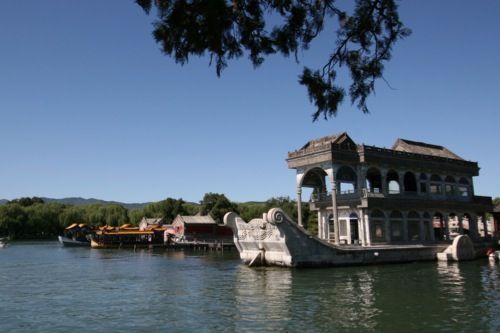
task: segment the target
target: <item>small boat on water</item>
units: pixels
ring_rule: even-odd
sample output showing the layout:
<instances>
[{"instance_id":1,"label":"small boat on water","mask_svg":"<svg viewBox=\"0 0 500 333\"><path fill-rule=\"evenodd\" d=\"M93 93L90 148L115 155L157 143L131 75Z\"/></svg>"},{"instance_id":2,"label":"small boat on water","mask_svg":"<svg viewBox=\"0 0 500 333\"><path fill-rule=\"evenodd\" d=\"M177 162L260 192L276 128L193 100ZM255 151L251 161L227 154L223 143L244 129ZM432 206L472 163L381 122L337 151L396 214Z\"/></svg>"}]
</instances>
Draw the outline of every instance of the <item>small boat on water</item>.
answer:
<instances>
[{"instance_id":1,"label":"small boat on water","mask_svg":"<svg viewBox=\"0 0 500 333\"><path fill-rule=\"evenodd\" d=\"M75 223L65 228L63 236L58 236L58 239L61 244L66 247L90 247L90 236L96 232L85 224L77 224Z\"/></svg>"},{"instance_id":2,"label":"small boat on water","mask_svg":"<svg viewBox=\"0 0 500 333\"><path fill-rule=\"evenodd\" d=\"M90 242L88 241L83 241L77 240L63 236L58 236L58 239L61 244L66 247L88 247L90 246Z\"/></svg>"},{"instance_id":3,"label":"small boat on water","mask_svg":"<svg viewBox=\"0 0 500 333\"><path fill-rule=\"evenodd\" d=\"M4 248L7 247L9 239L8 237L4 238L0 238L0 248Z\"/></svg>"}]
</instances>

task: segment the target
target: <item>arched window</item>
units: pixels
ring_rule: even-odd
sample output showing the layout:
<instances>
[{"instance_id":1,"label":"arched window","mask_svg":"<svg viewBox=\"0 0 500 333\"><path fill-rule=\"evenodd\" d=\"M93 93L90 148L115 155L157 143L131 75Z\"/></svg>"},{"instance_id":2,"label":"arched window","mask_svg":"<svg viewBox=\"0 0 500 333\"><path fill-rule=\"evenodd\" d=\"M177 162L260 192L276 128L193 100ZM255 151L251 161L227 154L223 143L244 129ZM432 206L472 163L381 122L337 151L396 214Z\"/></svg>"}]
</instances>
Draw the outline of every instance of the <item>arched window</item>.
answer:
<instances>
[{"instance_id":1,"label":"arched window","mask_svg":"<svg viewBox=\"0 0 500 333\"><path fill-rule=\"evenodd\" d=\"M462 177L461 179L460 177L458 188L458 192L459 196L464 197L468 197L469 195L469 184L468 180Z\"/></svg>"},{"instance_id":2,"label":"arched window","mask_svg":"<svg viewBox=\"0 0 500 333\"><path fill-rule=\"evenodd\" d=\"M369 168L366 175L367 187L368 191L372 193L381 193L382 191L382 181L381 174L379 170L375 168Z\"/></svg>"},{"instance_id":3,"label":"arched window","mask_svg":"<svg viewBox=\"0 0 500 333\"><path fill-rule=\"evenodd\" d=\"M390 215L390 231L391 241L400 241L404 240L403 227L403 217L400 211L393 211Z\"/></svg>"},{"instance_id":4,"label":"arched window","mask_svg":"<svg viewBox=\"0 0 500 333\"><path fill-rule=\"evenodd\" d=\"M358 219L358 215L354 212L349 215L349 222L350 238L350 242L352 243L356 243L358 240L359 242L359 232Z\"/></svg>"},{"instance_id":5,"label":"arched window","mask_svg":"<svg viewBox=\"0 0 500 333\"><path fill-rule=\"evenodd\" d=\"M444 224L444 220L443 216L440 212L436 212L433 217L433 227L434 231L435 239L440 240L444 240L445 236L444 228L445 228Z\"/></svg>"},{"instance_id":6,"label":"arched window","mask_svg":"<svg viewBox=\"0 0 500 333\"><path fill-rule=\"evenodd\" d=\"M422 193L426 193L427 191L427 175L425 173L421 173L419 178L420 182L420 192Z\"/></svg>"},{"instance_id":7,"label":"arched window","mask_svg":"<svg viewBox=\"0 0 500 333\"><path fill-rule=\"evenodd\" d=\"M454 195L456 191L456 183L455 179L451 176L447 176L445 179L445 193L448 195Z\"/></svg>"},{"instance_id":8,"label":"arched window","mask_svg":"<svg viewBox=\"0 0 500 333\"><path fill-rule=\"evenodd\" d=\"M385 234L385 216L383 212L379 210L375 210L371 213L370 218L370 231L371 241L374 242L384 242L386 241Z\"/></svg>"},{"instance_id":9,"label":"arched window","mask_svg":"<svg viewBox=\"0 0 500 333\"><path fill-rule=\"evenodd\" d=\"M451 240L452 239L453 239L461 233L460 228L458 217L455 213L450 213L448 217L448 226Z\"/></svg>"},{"instance_id":10,"label":"arched window","mask_svg":"<svg viewBox=\"0 0 500 333\"><path fill-rule=\"evenodd\" d=\"M306 172L304 176L300 185L304 188L309 189L311 196L310 201L318 201L327 200L328 191L327 184L330 184L327 180L327 173L321 168L316 167ZM303 193L305 196L306 194L304 191Z\"/></svg>"},{"instance_id":11,"label":"arched window","mask_svg":"<svg viewBox=\"0 0 500 333\"><path fill-rule=\"evenodd\" d=\"M399 176L398 175L394 170L390 170L387 175L388 193L391 194L399 194L400 192Z\"/></svg>"},{"instance_id":12,"label":"arched window","mask_svg":"<svg viewBox=\"0 0 500 333\"><path fill-rule=\"evenodd\" d=\"M428 212L424 212L422 215L423 224L424 232L422 236L422 241L430 241L433 239L432 234L433 234L433 230L431 221L431 217L429 213Z\"/></svg>"},{"instance_id":13,"label":"arched window","mask_svg":"<svg viewBox=\"0 0 500 333\"><path fill-rule=\"evenodd\" d=\"M408 214L407 219L408 229L408 240L411 241L418 241L420 238L420 217L418 213L414 211L410 211Z\"/></svg>"},{"instance_id":14,"label":"arched window","mask_svg":"<svg viewBox=\"0 0 500 333\"><path fill-rule=\"evenodd\" d=\"M338 193L343 194L354 193L357 188L357 175L355 171L351 167L347 166L341 166L336 173L336 178L338 185Z\"/></svg>"},{"instance_id":15,"label":"arched window","mask_svg":"<svg viewBox=\"0 0 500 333\"><path fill-rule=\"evenodd\" d=\"M442 192L442 188L441 181L442 183L441 177L440 177L437 175L432 175L430 179L429 190L430 188L430 193L435 194L441 194Z\"/></svg>"},{"instance_id":16,"label":"arched window","mask_svg":"<svg viewBox=\"0 0 500 333\"><path fill-rule=\"evenodd\" d=\"M462 218L462 229L464 234L468 234L470 233L471 215L467 213L465 213Z\"/></svg>"},{"instance_id":17,"label":"arched window","mask_svg":"<svg viewBox=\"0 0 500 333\"><path fill-rule=\"evenodd\" d=\"M415 176L412 172L406 172L404 176L404 188L405 192L417 192L417 185L416 181Z\"/></svg>"}]
</instances>

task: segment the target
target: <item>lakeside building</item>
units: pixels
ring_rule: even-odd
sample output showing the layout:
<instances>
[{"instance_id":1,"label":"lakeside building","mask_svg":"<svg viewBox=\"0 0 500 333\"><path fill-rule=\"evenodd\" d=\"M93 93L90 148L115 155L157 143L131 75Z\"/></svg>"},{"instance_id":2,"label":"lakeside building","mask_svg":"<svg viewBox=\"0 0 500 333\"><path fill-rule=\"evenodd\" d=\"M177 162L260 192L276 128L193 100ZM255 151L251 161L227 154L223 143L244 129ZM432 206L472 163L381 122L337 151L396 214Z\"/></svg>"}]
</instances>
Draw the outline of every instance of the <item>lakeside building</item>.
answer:
<instances>
[{"instance_id":1,"label":"lakeside building","mask_svg":"<svg viewBox=\"0 0 500 333\"><path fill-rule=\"evenodd\" d=\"M299 149L288 153L287 163L289 168L296 170L296 178L299 225L302 225L301 215L302 192L305 187L310 189L309 205L311 210L317 212L318 228L318 237L334 244L358 244L366 246L381 244L431 243L450 240L461 234L468 234L473 240L490 235L485 213L493 211L491 197L475 195L473 177L480 175L477 162L467 161L444 147L437 145L403 139L397 139L391 149L356 144L345 132L309 141Z\"/></svg>"},{"instance_id":2,"label":"lakeside building","mask_svg":"<svg viewBox=\"0 0 500 333\"><path fill-rule=\"evenodd\" d=\"M220 242L233 243L233 232L229 227L222 225L218 225L212 217L208 215L204 216L200 215L188 216L177 215L172 224L172 228L175 232L175 236L188 241L211 242Z\"/></svg>"}]
</instances>

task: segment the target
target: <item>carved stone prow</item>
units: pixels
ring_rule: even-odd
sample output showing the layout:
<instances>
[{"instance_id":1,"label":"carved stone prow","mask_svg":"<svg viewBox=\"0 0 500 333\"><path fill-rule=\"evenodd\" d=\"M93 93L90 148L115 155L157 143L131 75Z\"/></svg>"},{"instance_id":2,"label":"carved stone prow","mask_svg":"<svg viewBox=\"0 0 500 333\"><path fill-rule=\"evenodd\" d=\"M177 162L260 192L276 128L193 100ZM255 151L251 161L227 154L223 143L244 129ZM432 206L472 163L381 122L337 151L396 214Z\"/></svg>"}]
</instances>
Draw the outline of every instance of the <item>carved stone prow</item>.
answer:
<instances>
[{"instance_id":1,"label":"carved stone prow","mask_svg":"<svg viewBox=\"0 0 500 333\"><path fill-rule=\"evenodd\" d=\"M250 266L272 264L270 265L290 266L291 257L286 247L285 240L285 235L278 226L288 219L289 219L281 209L275 208L264 214L262 218L253 219L247 223L235 213L227 213L224 218L224 224L230 227L233 231L234 242L240 254L241 259Z\"/></svg>"}]
</instances>

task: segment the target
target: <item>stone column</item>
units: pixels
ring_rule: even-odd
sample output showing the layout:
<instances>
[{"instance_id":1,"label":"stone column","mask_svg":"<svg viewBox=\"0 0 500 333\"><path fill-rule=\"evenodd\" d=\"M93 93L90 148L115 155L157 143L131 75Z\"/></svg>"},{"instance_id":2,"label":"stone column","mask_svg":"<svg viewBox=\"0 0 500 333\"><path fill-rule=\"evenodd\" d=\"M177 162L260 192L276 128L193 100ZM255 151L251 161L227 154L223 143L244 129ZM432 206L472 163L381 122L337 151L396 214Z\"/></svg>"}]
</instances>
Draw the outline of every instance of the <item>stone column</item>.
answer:
<instances>
[{"instance_id":1,"label":"stone column","mask_svg":"<svg viewBox=\"0 0 500 333\"><path fill-rule=\"evenodd\" d=\"M481 216L482 221L484 230L484 236L485 238L488 237L488 228L487 223L486 214L483 212Z\"/></svg>"},{"instance_id":2,"label":"stone column","mask_svg":"<svg viewBox=\"0 0 500 333\"><path fill-rule=\"evenodd\" d=\"M358 213L358 237L361 245L365 245L366 244L365 233L364 214L363 210L359 208Z\"/></svg>"},{"instance_id":3,"label":"stone column","mask_svg":"<svg viewBox=\"0 0 500 333\"><path fill-rule=\"evenodd\" d=\"M329 218L328 213L325 213L322 223L322 236L321 238L327 241L329 241L328 228L329 230Z\"/></svg>"},{"instance_id":4,"label":"stone column","mask_svg":"<svg viewBox=\"0 0 500 333\"><path fill-rule=\"evenodd\" d=\"M357 189L359 194L361 195L366 187L366 175L367 169L365 165L359 165L358 168L358 175L357 179L358 183L358 187Z\"/></svg>"},{"instance_id":5,"label":"stone column","mask_svg":"<svg viewBox=\"0 0 500 333\"><path fill-rule=\"evenodd\" d=\"M401 194L403 194L406 190L405 186L404 185L404 176L405 172L397 172L399 180L398 178L400 193Z\"/></svg>"},{"instance_id":6,"label":"stone column","mask_svg":"<svg viewBox=\"0 0 500 333\"><path fill-rule=\"evenodd\" d=\"M443 214L444 230L444 237L446 240L450 240L449 225L449 216L447 212L444 216Z\"/></svg>"},{"instance_id":7,"label":"stone column","mask_svg":"<svg viewBox=\"0 0 500 333\"><path fill-rule=\"evenodd\" d=\"M427 232L429 232L430 236L432 242L435 242L435 236L433 224L433 219L431 218L428 224L428 228Z\"/></svg>"},{"instance_id":8,"label":"stone column","mask_svg":"<svg viewBox=\"0 0 500 333\"><path fill-rule=\"evenodd\" d=\"M332 195L332 209L334 224L334 231L335 243L336 245L340 245L339 234L338 211L337 206L337 190L335 172L333 168L332 169L332 173L330 181L331 181Z\"/></svg>"},{"instance_id":9,"label":"stone column","mask_svg":"<svg viewBox=\"0 0 500 333\"><path fill-rule=\"evenodd\" d=\"M459 214L457 214L457 218L459 231L460 234L464 234L463 227L463 215Z\"/></svg>"},{"instance_id":10,"label":"stone column","mask_svg":"<svg viewBox=\"0 0 500 333\"><path fill-rule=\"evenodd\" d=\"M477 239L479 235L478 234L478 223L477 216L475 215L471 215L469 221L469 229L470 237L473 239Z\"/></svg>"},{"instance_id":11,"label":"stone column","mask_svg":"<svg viewBox=\"0 0 500 333\"><path fill-rule=\"evenodd\" d=\"M367 211L365 211L363 217L364 215L364 224L365 228L364 229L365 235L365 239L366 241L364 245L366 246L370 246L371 244L371 238L369 220L369 216Z\"/></svg>"},{"instance_id":12,"label":"stone column","mask_svg":"<svg viewBox=\"0 0 500 333\"><path fill-rule=\"evenodd\" d=\"M419 238L420 242L428 241L430 241L426 239L426 234L427 236L424 225L424 221L423 221L422 217L420 217L419 222Z\"/></svg>"},{"instance_id":13,"label":"stone column","mask_svg":"<svg viewBox=\"0 0 500 333\"><path fill-rule=\"evenodd\" d=\"M322 225L323 221L323 214L321 210L318 210L318 215L317 219L318 227L318 238L321 238Z\"/></svg>"},{"instance_id":14,"label":"stone column","mask_svg":"<svg viewBox=\"0 0 500 333\"><path fill-rule=\"evenodd\" d=\"M390 219L387 218L387 215L384 219L385 233L385 238L386 242L390 242L391 240L391 236Z\"/></svg>"},{"instance_id":15,"label":"stone column","mask_svg":"<svg viewBox=\"0 0 500 333\"><path fill-rule=\"evenodd\" d=\"M407 215L405 214L403 214L402 226L403 232L403 240L406 242L408 242L408 222Z\"/></svg>"},{"instance_id":16,"label":"stone column","mask_svg":"<svg viewBox=\"0 0 500 333\"><path fill-rule=\"evenodd\" d=\"M381 171L381 190L383 195L386 196L388 195L388 186L386 181L387 177L387 171L385 170Z\"/></svg>"},{"instance_id":17,"label":"stone column","mask_svg":"<svg viewBox=\"0 0 500 333\"><path fill-rule=\"evenodd\" d=\"M297 206L298 220L298 224L301 226L303 226L302 221L302 210L301 203L302 205L301 194L301 189L299 186L297 189Z\"/></svg>"},{"instance_id":18,"label":"stone column","mask_svg":"<svg viewBox=\"0 0 500 333\"><path fill-rule=\"evenodd\" d=\"M421 186L420 173L418 172L416 173L414 173L415 178L417 187L417 192L416 192L419 197L421 194Z\"/></svg>"}]
</instances>

